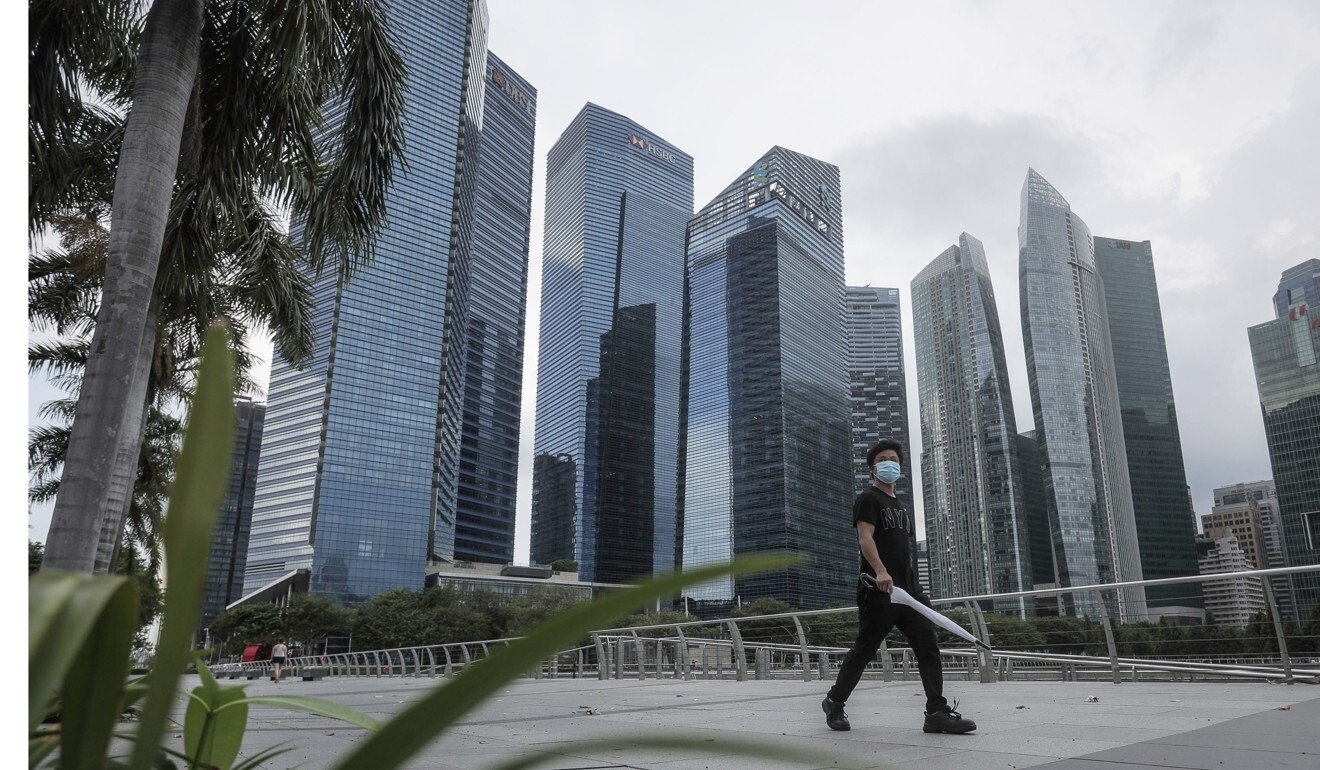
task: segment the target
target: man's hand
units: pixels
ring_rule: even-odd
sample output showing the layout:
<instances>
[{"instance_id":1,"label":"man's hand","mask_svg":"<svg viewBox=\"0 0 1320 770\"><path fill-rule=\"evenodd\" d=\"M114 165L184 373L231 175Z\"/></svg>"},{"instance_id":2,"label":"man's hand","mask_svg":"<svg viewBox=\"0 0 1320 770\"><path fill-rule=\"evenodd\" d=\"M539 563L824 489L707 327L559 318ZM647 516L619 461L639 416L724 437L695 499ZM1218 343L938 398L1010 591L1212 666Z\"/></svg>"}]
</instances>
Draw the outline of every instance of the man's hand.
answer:
<instances>
[{"instance_id":1,"label":"man's hand","mask_svg":"<svg viewBox=\"0 0 1320 770\"><path fill-rule=\"evenodd\" d=\"M876 590L887 594L891 594L893 589L893 581L888 572L883 570L878 572L876 579Z\"/></svg>"}]
</instances>

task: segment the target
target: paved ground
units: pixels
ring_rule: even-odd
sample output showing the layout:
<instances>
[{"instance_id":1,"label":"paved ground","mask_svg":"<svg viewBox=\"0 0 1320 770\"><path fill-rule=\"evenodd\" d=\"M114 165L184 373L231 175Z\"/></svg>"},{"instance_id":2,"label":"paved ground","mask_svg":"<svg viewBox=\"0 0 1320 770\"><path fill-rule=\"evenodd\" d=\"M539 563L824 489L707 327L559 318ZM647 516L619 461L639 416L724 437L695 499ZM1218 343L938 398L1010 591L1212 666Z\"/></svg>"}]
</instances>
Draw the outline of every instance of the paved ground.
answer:
<instances>
[{"instance_id":1,"label":"paved ground","mask_svg":"<svg viewBox=\"0 0 1320 770\"><path fill-rule=\"evenodd\" d=\"M1048 766L1053 770L1118 770L1130 768L1320 768L1320 687L1309 685L1179 683L947 682L946 696L962 700L962 713L980 725L976 734L957 736L922 733L920 683L864 681L848 702L853 731L834 733L825 726L819 704L826 686L816 681L609 681L560 679L523 682L510 687L427 748L413 768L493 768L516 757L543 754L541 767L558 769L643 768L650 770L718 770L790 768L1016 768ZM243 757L285 741L296 747L267 766L323 768L365 734L363 730L318 717L269 708L252 709ZM329 698L383 719L399 711L434 683L429 679L344 679L249 683L249 694L294 693ZM720 742L747 740L775 751L810 752L812 760L773 761L730 755ZM628 747L635 736L691 736L704 745L700 750ZM603 740L593 747L574 746L574 741Z\"/></svg>"}]
</instances>

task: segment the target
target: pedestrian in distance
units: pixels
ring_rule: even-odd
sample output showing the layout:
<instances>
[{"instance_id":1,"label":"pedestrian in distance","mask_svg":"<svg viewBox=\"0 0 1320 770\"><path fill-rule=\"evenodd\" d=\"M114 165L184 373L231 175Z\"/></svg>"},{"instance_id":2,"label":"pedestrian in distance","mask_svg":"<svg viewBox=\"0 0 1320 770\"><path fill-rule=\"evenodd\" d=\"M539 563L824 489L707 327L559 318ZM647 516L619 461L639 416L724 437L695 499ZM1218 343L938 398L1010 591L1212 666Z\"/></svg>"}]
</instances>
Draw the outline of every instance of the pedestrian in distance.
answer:
<instances>
[{"instance_id":1,"label":"pedestrian in distance","mask_svg":"<svg viewBox=\"0 0 1320 770\"><path fill-rule=\"evenodd\" d=\"M843 732L851 728L843 707L888 633L895 625L904 634L916 658L926 700L923 732L964 734L977 729L974 722L961 716L943 697L942 663L933 623L913 608L892 602L890 595L895 586L901 587L924 605L931 605L921 588L913 561L910 540L915 531L911 513L895 495L894 484L902 474L903 445L894 439L883 439L869 450L866 458L873 482L855 499L852 516L861 555L857 594L860 630L841 666L835 683L822 703L828 727Z\"/></svg>"},{"instance_id":2,"label":"pedestrian in distance","mask_svg":"<svg viewBox=\"0 0 1320 770\"><path fill-rule=\"evenodd\" d=\"M271 658L274 670L274 675L271 680L278 683L281 679L282 671L282 667L287 658L287 647L284 641L280 640L272 647Z\"/></svg>"}]
</instances>

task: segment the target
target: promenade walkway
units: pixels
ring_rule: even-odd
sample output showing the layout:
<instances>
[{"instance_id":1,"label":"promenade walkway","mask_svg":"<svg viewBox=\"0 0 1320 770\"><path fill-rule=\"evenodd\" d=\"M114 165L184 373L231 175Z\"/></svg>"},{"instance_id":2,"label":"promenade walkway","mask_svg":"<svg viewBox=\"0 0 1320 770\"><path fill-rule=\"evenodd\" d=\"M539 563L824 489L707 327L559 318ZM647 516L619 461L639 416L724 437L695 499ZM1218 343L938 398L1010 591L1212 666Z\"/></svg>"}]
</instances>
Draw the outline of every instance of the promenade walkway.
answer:
<instances>
[{"instance_id":1,"label":"promenade walkway","mask_svg":"<svg viewBox=\"0 0 1320 770\"><path fill-rule=\"evenodd\" d=\"M978 722L979 731L964 737L922 733L920 683L863 681L847 706L854 730L840 734L826 728L819 703L828 683L795 681L555 680L517 682L471 714L446 736L430 745L413 765L418 768L478 770L536 752L547 757L539 767L567 770L630 768L653 770L775 770L779 768L1050 768L1054 770L1122 770L1126 768L1320 768L1320 686L1225 683L947 682L945 695L962 700L962 713ZM242 757L285 741L296 748L266 766L326 768L366 732L333 720L271 708L253 708ZM249 683L249 694L283 693L321 696L384 719L419 698L437 680L404 678L346 679ZM732 738L768 747L811 752L817 759L808 764L731 756L720 747ZM680 734L702 740L706 751L638 748L628 746L631 737ZM572 742L603 738L606 744L583 750ZM173 732L171 739L181 745L181 731Z\"/></svg>"}]
</instances>

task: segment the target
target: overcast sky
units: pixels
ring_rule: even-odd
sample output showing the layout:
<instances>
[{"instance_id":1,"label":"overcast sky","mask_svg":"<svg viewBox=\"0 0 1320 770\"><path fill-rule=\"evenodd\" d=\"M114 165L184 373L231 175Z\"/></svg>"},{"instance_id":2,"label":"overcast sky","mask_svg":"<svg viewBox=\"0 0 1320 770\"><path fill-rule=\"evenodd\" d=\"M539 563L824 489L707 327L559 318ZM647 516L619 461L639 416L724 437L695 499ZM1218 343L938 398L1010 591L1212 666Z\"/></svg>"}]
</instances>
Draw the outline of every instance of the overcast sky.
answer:
<instances>
[{"instance_id":1,"label":"overcast sky","mask_svg":"<svg viewBox=\"0 0 1320 770\"><path fill-rule=\"evenodd\" d=\"M1096 236L1152 241L1188 478L1198 514L1210 510L1212 487L1271 476L1245 329L1273 317L1271 301L1281 270L1317 254L1320 228L1320 2L1104 2L1072 3L692 2L638 3L489 0L490 48L539 89L516 559L528 559L545 152L588 99L629 116L695 157L698 209L775 143L835 164L841 169L848 283L901 288L914 456L919 456L920 432L909 298L910 280L964 230L984 241L999 308L1020 431L1032 428L1018 301L1016 239L1020 188L1030 165L1057 187ZM43 537L48 514L33 516L32 535ZM30 407L49 392L34 382Z\"/></svg>"}]
</instances>

